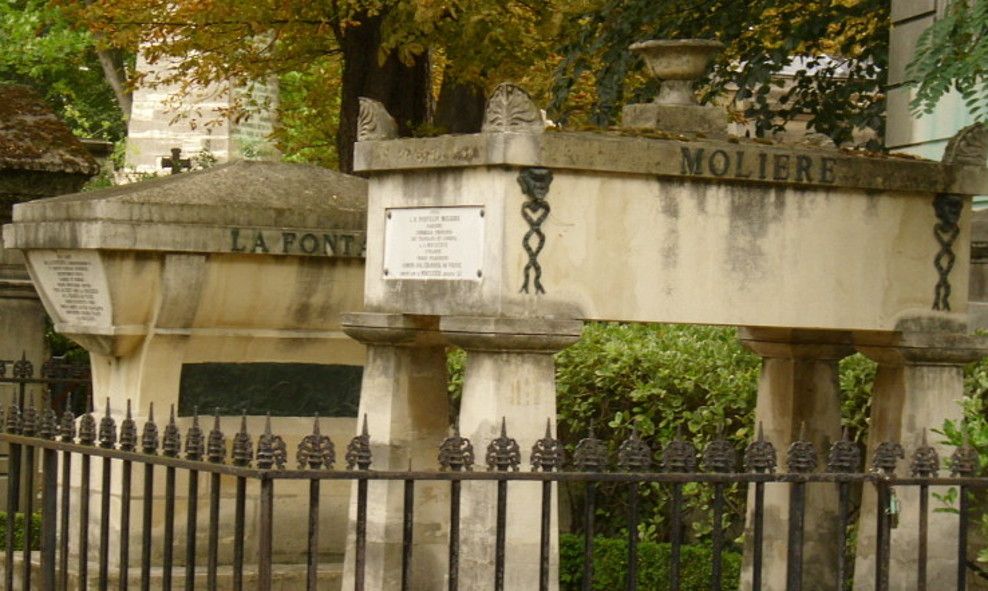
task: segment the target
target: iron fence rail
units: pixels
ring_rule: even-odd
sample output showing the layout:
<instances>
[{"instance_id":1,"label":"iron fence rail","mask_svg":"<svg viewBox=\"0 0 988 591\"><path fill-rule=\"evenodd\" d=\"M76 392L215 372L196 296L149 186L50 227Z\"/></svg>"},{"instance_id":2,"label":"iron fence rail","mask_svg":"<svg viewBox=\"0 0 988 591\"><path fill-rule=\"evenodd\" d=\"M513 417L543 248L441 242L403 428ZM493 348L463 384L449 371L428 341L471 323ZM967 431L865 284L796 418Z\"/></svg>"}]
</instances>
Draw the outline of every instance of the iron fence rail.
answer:
<instances>
[{"instance_id":1,"label":"iron fence rail","mask_svg":"<svg viewBox=\"0 0 988 591\"><path fill-rule=\"evenodd\" d=\"M638 590L639 505L643 486L658 484L669 488L670 555L669 588L679 590L682 582L682 527L685 484L702 483L713 487L710 589L723 589L725 487L736 483L751 485L753 493L752 589L763 588L765 484L786 484L789 488L787 591L799 591L803 584L803 543L807 486L829 484L838 487L839 548L833 562L840 590L845 589L851 486L862 484L874 485L877 495L875 589L888 591L893 487L917 486L920 498L917 562L918 587L925 590L930 486L954 486L960 490L956 589L965 590L969 512L968 491L988 489L988 478L976 475L979 457L966 442L951 457L951 476L941 476L937 452L925 443L912 455L908 477L894 473L905 452L896 443L881 444L871 460L871 470L862 471L860 451L845 438L828 451L824 471L817 473L818 451L801 436L785 453L786 472L777 472L776 449L760 434L746 449L741 463L729 442L713 441L701 453L678 437L657 454L635 432L620 446L613 466L606 446L591 434L576 445L571 463L566 461L562 445L547 432L531 449L531 471L520 471L521 450L502 422L501 434L486 446L486 471L476 470L473 443L455 431L438 447L438 471L372 471L373 457L365 418L362 432L348 443L345 455L346 470L332 470L337 458L333 442L320 432L317 416L312 433L299 442L296 469L286 468L288 450L282 438L271 433L270 418L255 447L244 418L229 447L218 418L207 435L195 415L182 440L173 413L160 435L151 411L139 434L129 406L118 429L108 406L98 423L91 410L77 420L68 409L59 418L53 410L15 404L0 413L0 440L9 444L8 510L4 558L4 588L31 589L33 532L25 527L20 577L15 570L15 512L33 513L33 495L27 495L27 507L17 507L21 487L33 488L35 458L41 456L40 588L46 591L67 590L73 573L79 590L89 585L90 486L94 460L99 460L101 491L119 491L119 553L115 572L110 565L110 494L101 494L98 512L97 589L107 590L114 575L121 591L129 586L132 476L135 463L143 469L140 539L140 590L151 589L152 547L160 542L162 554L161 588L173 589L177 472L187 473L184 589L196 587L197 546L200 475L207 475L206 589L218 589L222 476L235 478L232 571L232 589L244 589L247 484L257 482L259 509L257 526L256 589L270 590L273 576L274 497L278 481L309 481L305 588L318 588L321 482L355 481L357 494L354 548L354 590L366 589L368 488L371 480L403 484L401 589L412 590L416 485L427 481L449 482L447 587L459 591L460 509L464 481L490 481L496 490L493 588L503 591L507 564L504 556L510 482L541 482L539 590L550 589L552 484L567 483L584 487L584 540L581 590L593 590L594 524L600 484L611 483L626 489L628 548L626 590ZM70 562L71 480L74 457L79 462L78 553L74 574ZM165 470L162 539L152 539L155 473ZM120 484L114 482L113 463L119 463ZM656 458L661 471L651 470Z\"/></svg>"}]
</instances>

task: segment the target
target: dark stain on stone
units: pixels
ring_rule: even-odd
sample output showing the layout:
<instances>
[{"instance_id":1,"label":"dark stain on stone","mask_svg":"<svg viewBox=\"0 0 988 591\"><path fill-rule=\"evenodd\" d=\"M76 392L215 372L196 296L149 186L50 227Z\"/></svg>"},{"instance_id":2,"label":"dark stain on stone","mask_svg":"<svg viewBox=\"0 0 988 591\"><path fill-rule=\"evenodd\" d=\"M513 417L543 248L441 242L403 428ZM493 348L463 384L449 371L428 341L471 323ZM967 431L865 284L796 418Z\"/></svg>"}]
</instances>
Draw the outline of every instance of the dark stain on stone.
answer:
<instances>
[{"instance_id":1,"label":"dark stain on stone","mask_svg":"<svg viewBox=\"0 0 988 591\"><path fill-rule=\"evenodd\" d=\"M764 252L761 243L767 235L770 225L776 224L782 219L787 205L785 191L771 190L752 193L744 193L732 192L729 198L729 230L727 240L727 256L731 271L739 275L743 285L753 279L758 280L764 273Z\"/></svg>"}]
</instances>

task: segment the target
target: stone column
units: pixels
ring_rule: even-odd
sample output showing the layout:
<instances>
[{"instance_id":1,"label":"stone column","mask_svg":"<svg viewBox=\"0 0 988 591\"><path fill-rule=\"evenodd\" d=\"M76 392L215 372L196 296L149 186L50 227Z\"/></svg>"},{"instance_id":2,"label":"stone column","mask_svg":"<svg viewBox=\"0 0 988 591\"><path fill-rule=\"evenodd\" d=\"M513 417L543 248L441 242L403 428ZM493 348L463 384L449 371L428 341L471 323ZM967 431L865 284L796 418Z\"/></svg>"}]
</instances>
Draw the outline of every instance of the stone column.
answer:
<instances>
[{"instance_id":1,"label":"stone column","mask_svg":"<svg viewBox=\"0 0 988 591\"><path fill-rule=\"evenodd\" d=\"M946 419L958 420L962 419L963 365L988 354L984 340L961 334L937 334L905 333L893 347L860 347L860 351L879 363L873 389L867 459L869 468L877 446L884 441L900 443L904 450L904 460L899 462L896 474L909 475L912 455L922 443L924 429L928 430L927 443L936 449L941 459L941 473L947 472L943 460L950 457L955 449L941 444L943 437L932 433L932 429L940 429ZM899 487L894 489L901 508L897 527L891 530L890 589L917 589L918 526L919 492L916 487ZM942 487L931 487L928 542L927 579L929 589L952 589L956 581L958 516L933 511L939 504L931 495L946 492ZM876 546L876 492L874 486L867 485L863 487L853 588L867 591L875 588Z\"/></svg>"},{"instance_id":2,"label":"stone column","mask_svg":"<svg viewBox=\"0 0 988 591\"><path fill-rule=\"evenodd\" d=\"M372 448L374 470L436 470L439 445L448 432L449 412L445 347L434 327L400 314L355 313L342 315L345 333L367 345L367 358L363 376L359 415L361 423L365 415ZM392 591L400 588L402 560L402 538L403 482L371 481L368 486L366 588L378 591ZM415 492L415 539L412 589L426 591L442 589L445 580L448 509L448 484L417 482ZM351 488L348 534L344 564L343 589L353 588L357 489L355 483ZM337 454L342 455L346 443L342 442Z\"/></svg>"},{"instance_id":3,"label":"stone column","mask_svg":"<svg viewBox=\"0 0 988 591\"><path fill-rule=\"evenodd\" d=\"M483 464L487 445L498 436L502 417L506 422L508 435L516 439L521 447L522 469L527 469L531 445L544 434L547 419L554 424L556 415L555 371L553 354L578 340L583 322L571 320L558 320L444 317L440 328L447 339L468 352L459 420L460 433L472 441L478 462ZM460 588L469 591L487 590L494 581L496 506L496 487L493 482L468 482L463 485L461 517ZM541 484L513 482L508 488L506 536L505 589L533 589L538 585L540 558ZM558 588L558 518L554 493L551 521L550 589Z\"/></svg>"},{"instance_id":4,"label":"stone column","mask_svg":"<svg viewBox=\"0 0 988 591\"><path fill-rule=\"evenodd\" d=\"M823 463L831 443L841 437L840 393L838 379L838 361L854 351L850 345L841 342L841 335L804 331L766 332L746 328L741 334L743 343L763 358L756 408L756 423L763 426L765 436L776 448L780 471L785 469L785 456L789 444L800 437L800 428L804 429L803 438L814 443L819 453L819 462ZM838 494L835 486L810 484L807 488L804 534L803 588L807 591L829 591L836 589L837 527ZM786 589L788 534L789 488L785 485L767 485L765 489L764 537L762 569L762 590L779 591ZM742 573L742 589L751 589L754 487L749 487L744 559Z\"/></svg>"}]
</instances>

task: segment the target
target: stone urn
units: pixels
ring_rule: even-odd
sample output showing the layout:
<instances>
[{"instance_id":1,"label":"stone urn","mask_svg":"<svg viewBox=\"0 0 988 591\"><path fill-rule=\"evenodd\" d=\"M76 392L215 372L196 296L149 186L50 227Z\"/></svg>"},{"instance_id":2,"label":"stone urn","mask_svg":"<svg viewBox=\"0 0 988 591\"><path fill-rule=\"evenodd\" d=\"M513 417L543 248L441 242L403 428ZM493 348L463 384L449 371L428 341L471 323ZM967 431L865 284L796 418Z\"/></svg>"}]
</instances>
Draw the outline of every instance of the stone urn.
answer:
<instances>
[{"instance_id":1,"label":"stone urn","mask_svg":"<svg viewBox=\"0 0 988 591\"><path fill-rule=\"evenodd\" d=\"M693 39L683 40L651 40L632 44L629 49L643 58L650 73L662 81L661 89L655 100L656 104L679 105L694 105L698 103L692 89L692 83L704 74L714 58L724 47L722 43L713 40Z\"/></svg>"},{"instance_id":2,"label":"stone urn","mask_svg":"<svg viewBox=\"0 0 988 591\"><path fill-rule=\"evenodd\" d=\"M622 125L627 128L645 129L710 137L726 137L727 115L722 108L711 105L700 105L692 89L693 82L704 74L714 58L724 47L722 43L713 40L685 39L681 40L650 40L633 44L628 48L633 52L642 56L649 73L662 81L660 90L656 98L650 103L626 105L622 111Z\"/></svg>"}]
</instances>

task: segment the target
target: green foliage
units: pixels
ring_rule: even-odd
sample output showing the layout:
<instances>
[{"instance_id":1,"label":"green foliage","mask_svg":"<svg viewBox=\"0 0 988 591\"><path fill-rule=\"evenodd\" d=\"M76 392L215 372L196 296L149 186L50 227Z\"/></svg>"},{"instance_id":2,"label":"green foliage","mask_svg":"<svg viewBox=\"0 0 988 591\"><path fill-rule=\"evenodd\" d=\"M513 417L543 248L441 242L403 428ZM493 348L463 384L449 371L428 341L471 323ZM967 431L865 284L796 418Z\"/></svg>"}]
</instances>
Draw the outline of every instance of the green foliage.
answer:
<instances>
[{"instance_id":1,"label":"green foliage","mask_svg":"<svg viewBox=\"0 0 988 591\"><path fill-rule=\"evenodd\" d=\"M701 447L722 435L740 452L751 437L760 359L743 348L734 329L701 326L622 324L588 324L580 341L557 355L557 377L559 432L571 455L575 443L593 428L597 437L608 443L613 458L621 441L629 435L633 426L657 453L653 459L658 464L662 447L678 436ZM660 541L668 539L667 507L668 489L660 486L642 487L642 534L647 540ZM703 539L711 529L711 488L693 483L683 487L692 538ZM625 495L612 486L604 486L600 514L613 517L599 520L602 533L615 534L623 525ZM727 488L728 518L725 525L732 533L740 533L745 491L735 486Z\"/></svg>"},{"instance_id":2,"label":"green foliage","mask_svg":"<svg viewBox=\"0 0 988 591\"><path fill-rule=\"evenodd\" d=\"M613 538L597 537L594 541L594 590L611 591L625 588L627 573L627 538ZM644 541L639 544L639 588L660 591L669 589L668 572L670 545ZM706 545L686 545L681 548L681 591L699 591L709 589L712 565L712 549ZM563 591L574 591L579 589L582 581L583 555L583 536L564 534L559 539L560 587ZM723 552L723 589L733 589L738 587L741 567L741 555L736 552Z\"/></svg>"},{"instance_id":3,"label":"green foliage","mask_svg":"<svg viewBox=\"0 0 988 591\"><path fill-rule=\"evenodd\" d=\"M735 101L740 115L752 122L759 137L776 131L798 116L808 115L807 127L828 136L839 144L852 141L855 129L871 129L877 138L883 137L885 76L888 60L889 3L882 0L816 0L808 2L769 0L675 0L663 3L650 0L596 0L569 20L565 37L570 41L560 50L564 58L559 66L550 117L565 122L571 120L574 98L591 85L595 91L586 122L598 125L614 125L623 103L645 101L656 94L657 83L632 74L641 70L640 60L626 50L631 43L647 39L715 38L728 45L704 91L708 98L722 94ZM785 87L778 75L795 57L805 60ZM870 140L869 148L880 149L879 140Z\"/></svg>"},{"instance_id":4,"label":"green foliage","mask_svg":"<svg viewBox=\"0 0 988 591\"><path fill-rule=\"evenodd\" d=\"M24 550L24 513L16 513L14 516L14 550ZM32 543L31 548L35 550L40 549L41 527L41 513L34 513L31 517ZM6 549L7 520L7 516L6 512L0 512L0 549Z\"/></svg>"},{"instance_id":5,"label":"green foliage","mask_svg":"<svg viewBox=\"0 0 988 591\"><path fill-rule=\"evenodd\" d=\"M8 0L0 3L0 81L19 83L34 87L46 100L77 135L113 141L121 139L126 133L123 117L112 90L106 82L94 49L94 40L88 32L75 28L55 3L42 0Z\"/></svg>"},{"instance_id":6,"label":"green foliage","mask_svg":"<svg viewBox=\"0 0 988 591\"><path fill-rule=\"evenodd\" d=\"M917 43L916 51L905 75L915 84L915 93L911 106L915 114L931 113L944 95L956 90L960 94L968 109L977 121L988 120L988 87L985 82L988 71L988 39L985 34L988 23L988 0L950 1L944 14L922 33Z\"/></svg>"},{"instance_id":7,"label":"green foliage","mask_svg":"<svg viewBox=\"0 0 988 591\"><path fill-rule=\"evenodd\" d=\"M871 394L877 366L875 362L858 353L841 360L839 364L839 383L841 394L841 404L842 424L847 429L851 440L861 444L865 443L868 429L871 405Z\"/></svg>"},{"instance_id":8,"label":"green foliage","mask_svg":"<svg viewBox=\"0 0 988 591\"><path fill-rule=\"evenodd\" d=\"M341 65L338 56L324 56L313 60L302 70L285 73L280 77L279 84L278 126L274 134L274 138L286 161L316 163L329 168L337 168L338 156L336 146L336 136L339 126L341 100L339 84L326 84L328 80L339 79Z\"/></svg>"}]
</instances>

